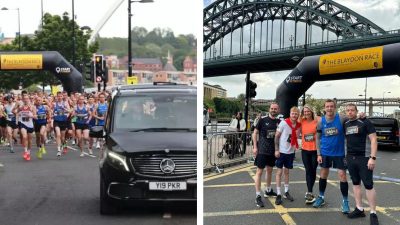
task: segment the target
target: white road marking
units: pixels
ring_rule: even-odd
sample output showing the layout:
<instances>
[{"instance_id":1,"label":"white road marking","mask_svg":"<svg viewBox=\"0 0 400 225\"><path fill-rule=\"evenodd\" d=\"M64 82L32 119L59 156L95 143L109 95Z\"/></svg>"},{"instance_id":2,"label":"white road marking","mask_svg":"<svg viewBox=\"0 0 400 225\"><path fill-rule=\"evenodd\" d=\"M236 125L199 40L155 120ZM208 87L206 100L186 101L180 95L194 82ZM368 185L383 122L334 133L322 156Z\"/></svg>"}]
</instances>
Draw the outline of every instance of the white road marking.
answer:
<instances>
[{"instance_id":1,"label":"white road marking","mask_svg":"<svg viewBox=\"0 0 400 225\"><path fill-rule=\"evenodd\" d=\"M96 157L95 155L91 155L89 154L84 151L83 150L84 155L86 155L93 158L97 158ZM69 146L66 147L74 151L79 151L80 153L80 150Z\"/></svg>"}]
</instances>

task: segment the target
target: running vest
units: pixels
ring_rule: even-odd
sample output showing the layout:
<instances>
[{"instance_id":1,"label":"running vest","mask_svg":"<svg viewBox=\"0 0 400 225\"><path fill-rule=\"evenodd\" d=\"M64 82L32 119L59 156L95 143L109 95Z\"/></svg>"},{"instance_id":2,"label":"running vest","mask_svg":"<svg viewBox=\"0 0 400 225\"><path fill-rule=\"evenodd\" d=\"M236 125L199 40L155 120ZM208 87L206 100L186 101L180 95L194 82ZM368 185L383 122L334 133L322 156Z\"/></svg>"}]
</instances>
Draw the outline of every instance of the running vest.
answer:
<instances>
[{"instance_id":1,"label":"running vest","mask_svg":"<svg viewBox=\"0 0 400 225\"><path fill-rule=\"evenodd\" d=\"M12 111L13 107L14 109L15 104L14 103L10 105L9 104L5 105L4 110L5 108L5 112L7 116L7 120L10 121L16 121L16 118L13 112Z\"/></svg>"},{"instance_id":2,"label":"running vest","mask_svg":"<svg viewBox=\"0 0 400 225\"><path fill-rule=\"evenodd\" d=\"M67 121L68 112L66 110L65 104L63 101L61 105L60 106L58 102L55 103L54 112L54 121L57 121L62 122Z\"/></svg>"},{"instance_id":3,"label":"running vest","mask_svg":"<svg viewBox=\"0 0 400 225\"><path fill-rule=\"evenodd\" d=\"M76 123L79 124L86 124L89 117L89 113L86 107L86 105L83 106L83 108L79 108L79 105L77 105L75 111Z\"/></svg>"},{"instance_id":4,"label":"running vest","mask_svg":"<svg viewBox=\"0 0 400 225\"><path fill-rule=\"evenodd\" d=\"M37 109L37 120L35 120L36 124L46 124L47 122L47 111L45 106L44 105L40 105L36 107Z\"/></svg>"},{"instance_id":5,"label":"running vest","mask_svg":"<svg viewBox=\"0 0 400 225\"><path fill-rule=\"evenodd\" d=\"M98 103L97 114L97 116L102 117L106 114L107 110L108 106L107 108L107 103L102 103L104 104ZM104 126L105 124L105 120L103 120L97 119L97 125Z\"/></svg>"},{"instance_id":6,"label":"running vest","mask_svg":"<svg viewBox=\"0 0 400 225\"><path fill-rule=\"evenodd\" d=\"M345 156L344 139L345 139L344 134L343 126L341 123L340 118L338 114L336 114L334 120L331 122L327 122L327 121L324 115L322 118L321 123L321 132L322 130L320 147L321 149L321 155L328 156Z\"/></svg>"},{"instance_id":7,"label":"running vest","mask_svg":"<svg viewBox=\"0 0 400 225\"><path fill-rule=\"evenodd\" d=\"M24 105L19 108L19 122L23 124L27 127L29 128L33 128L33 119L29 116L33 114L32 113L31 109L29 105Z\"/></svg>"},{"instance_id":8,"label":"running vest","mask_svg":"<svg viewBox=\"0 0 400 225\"><path fill-rule=\"evenodd\" d=\"M317 121L315 120L310 121L304 120L303 119L301 123L302 143L302 149L305 150L311 151L316 150L316 139L317 125Z\"/></svg>"},{"instance_id":9,"label":"running vest","mask_svg":"<svg viewBox=\"0 0 400 225\"><path fill-rule=\"evenodd\" d=\"M93 116L88 124L94 126L96 124L96 120ZM95 104L91 104L93 105L89 105L90 114L91 113L93 113L95 108Z\"/></svg>"}]
</instances>

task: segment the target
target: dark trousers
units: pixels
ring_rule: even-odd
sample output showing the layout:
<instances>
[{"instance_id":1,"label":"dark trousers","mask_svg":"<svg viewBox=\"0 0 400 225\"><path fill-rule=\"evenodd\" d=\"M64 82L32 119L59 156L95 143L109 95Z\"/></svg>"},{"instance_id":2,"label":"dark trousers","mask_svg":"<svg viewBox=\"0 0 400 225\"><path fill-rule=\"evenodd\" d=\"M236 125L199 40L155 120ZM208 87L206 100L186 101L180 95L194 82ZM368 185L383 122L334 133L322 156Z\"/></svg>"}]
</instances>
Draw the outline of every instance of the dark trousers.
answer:
<instances>
[{"instance_id":1,"label":"dark trousers","mask_svg":"<svg viewBox=\"0 0 400 225\"><path fill-rule=\"evenodd\" d=\"M306 179L308 192L312 192L313 191L313 187L316 179L316 172L318 164L317 159L317 151L312 151L302 150L302 160L305 167L306 173Z\"/></svg>"}]
</instances>

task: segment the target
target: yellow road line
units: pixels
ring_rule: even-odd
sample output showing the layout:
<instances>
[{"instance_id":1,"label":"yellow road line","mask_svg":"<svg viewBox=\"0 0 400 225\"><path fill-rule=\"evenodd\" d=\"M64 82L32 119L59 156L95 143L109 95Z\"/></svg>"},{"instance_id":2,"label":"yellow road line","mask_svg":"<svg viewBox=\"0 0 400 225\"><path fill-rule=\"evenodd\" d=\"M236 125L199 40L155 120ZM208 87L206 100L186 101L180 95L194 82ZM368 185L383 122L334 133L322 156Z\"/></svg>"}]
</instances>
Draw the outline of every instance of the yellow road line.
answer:
<instances>
[{"instance_id":1,"label":"yellow road line","mask_svg":"<svg viewBox=\"0 0 400 225\"><path fill-rule=\"evenodd\" d=\"M266 209L244 210L237 211L215 212L204 212L204 217L228 216L246 215L261 214L272 214L285 212L287 216L288 214L286 213L310 213L331 212L338 212L341 210L338 208L290 208L278 209L274 208L276 209ZM393 211L398 212L400 211L400 207L377 207L377 212L383 213L385 211ZM369 208L363 208L367 211L369 211Z\"/></svg>"},{"instance_id":2,"label":"yellow road line","mask_svg":"<svg viewBox=\"0 0 400 225\"><path fill-rule=\"evenodd\" d=\"M282 219L286 225L296 225L295 221L293 219L288 213L286 208L281 205L275 205L275 202L270 198L266 198L280 215ZM252 170L247 171L254 181L255 172Z\"/></svg>"},{"instance_id":3,"label":"yellow road line","mask_svg":"<svg viewBox=\"0 0 400 225\"><path fill-rule=\"evenodd\" d=\"M205 177L203 180L204 182L216 179L230 175L237 173L246 171L250 170L253 165L249 165L249 166L244 167L240 169L233 170L229 172L225 172L221 174L217 175L209 176L210 177Z\"/></svg>"}]
</instances>

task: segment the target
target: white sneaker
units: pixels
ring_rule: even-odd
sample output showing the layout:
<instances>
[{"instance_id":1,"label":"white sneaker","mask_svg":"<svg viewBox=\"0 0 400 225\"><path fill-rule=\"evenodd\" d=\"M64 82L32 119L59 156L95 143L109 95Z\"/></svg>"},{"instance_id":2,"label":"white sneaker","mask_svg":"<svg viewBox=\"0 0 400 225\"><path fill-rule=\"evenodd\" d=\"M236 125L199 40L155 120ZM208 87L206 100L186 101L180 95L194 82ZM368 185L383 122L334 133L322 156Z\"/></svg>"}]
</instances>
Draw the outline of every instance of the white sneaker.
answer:
<instances>
[{"instance_id":1,"label":"white sneaker","mask_svg":"<svg viewBox=\"0 0 400 225\"><path fill-rule=\"evenodd\" d=\"M84 157L84 153L82 152L80 155L80 157Z\"/></svg>"},{"instance_id":2,"label":"white sneaker","mask_svg":"<svg viewBox=\"0 0 400 225\"><path fill-rule=\"evenodd\" d=\"M72 145L76 145L75 139L72 140Z\"/></svg>"},{"instance_id":3,"label":"white sneaker","mask_svg":"<svg viewBox=\"0 0 400 225\"><path fill-rule=\"evenodd\" d=\"M61 151L58 151L57 153L57 157L60 157L61 155Z\"/></svg>"},{"instance_id":4,"label":"white sneaker","mask_svg":"<svg viewBox=\"0 0 400 225\"><path fill-rule=\"evenodd\" d=\"M98 140L96 144L96 149L100 149L100 144Z\"/></svg>"},{"instance_id":5,"label":"white sneaker","mask_svg":"<svg viewBox=\"0 0 400 225\"><path fill-rule=\"evenodd\" d=\"M93 153L92 149L88 149L89 153L89 155L93 155Z\"/></svg>"}]
</instances>

